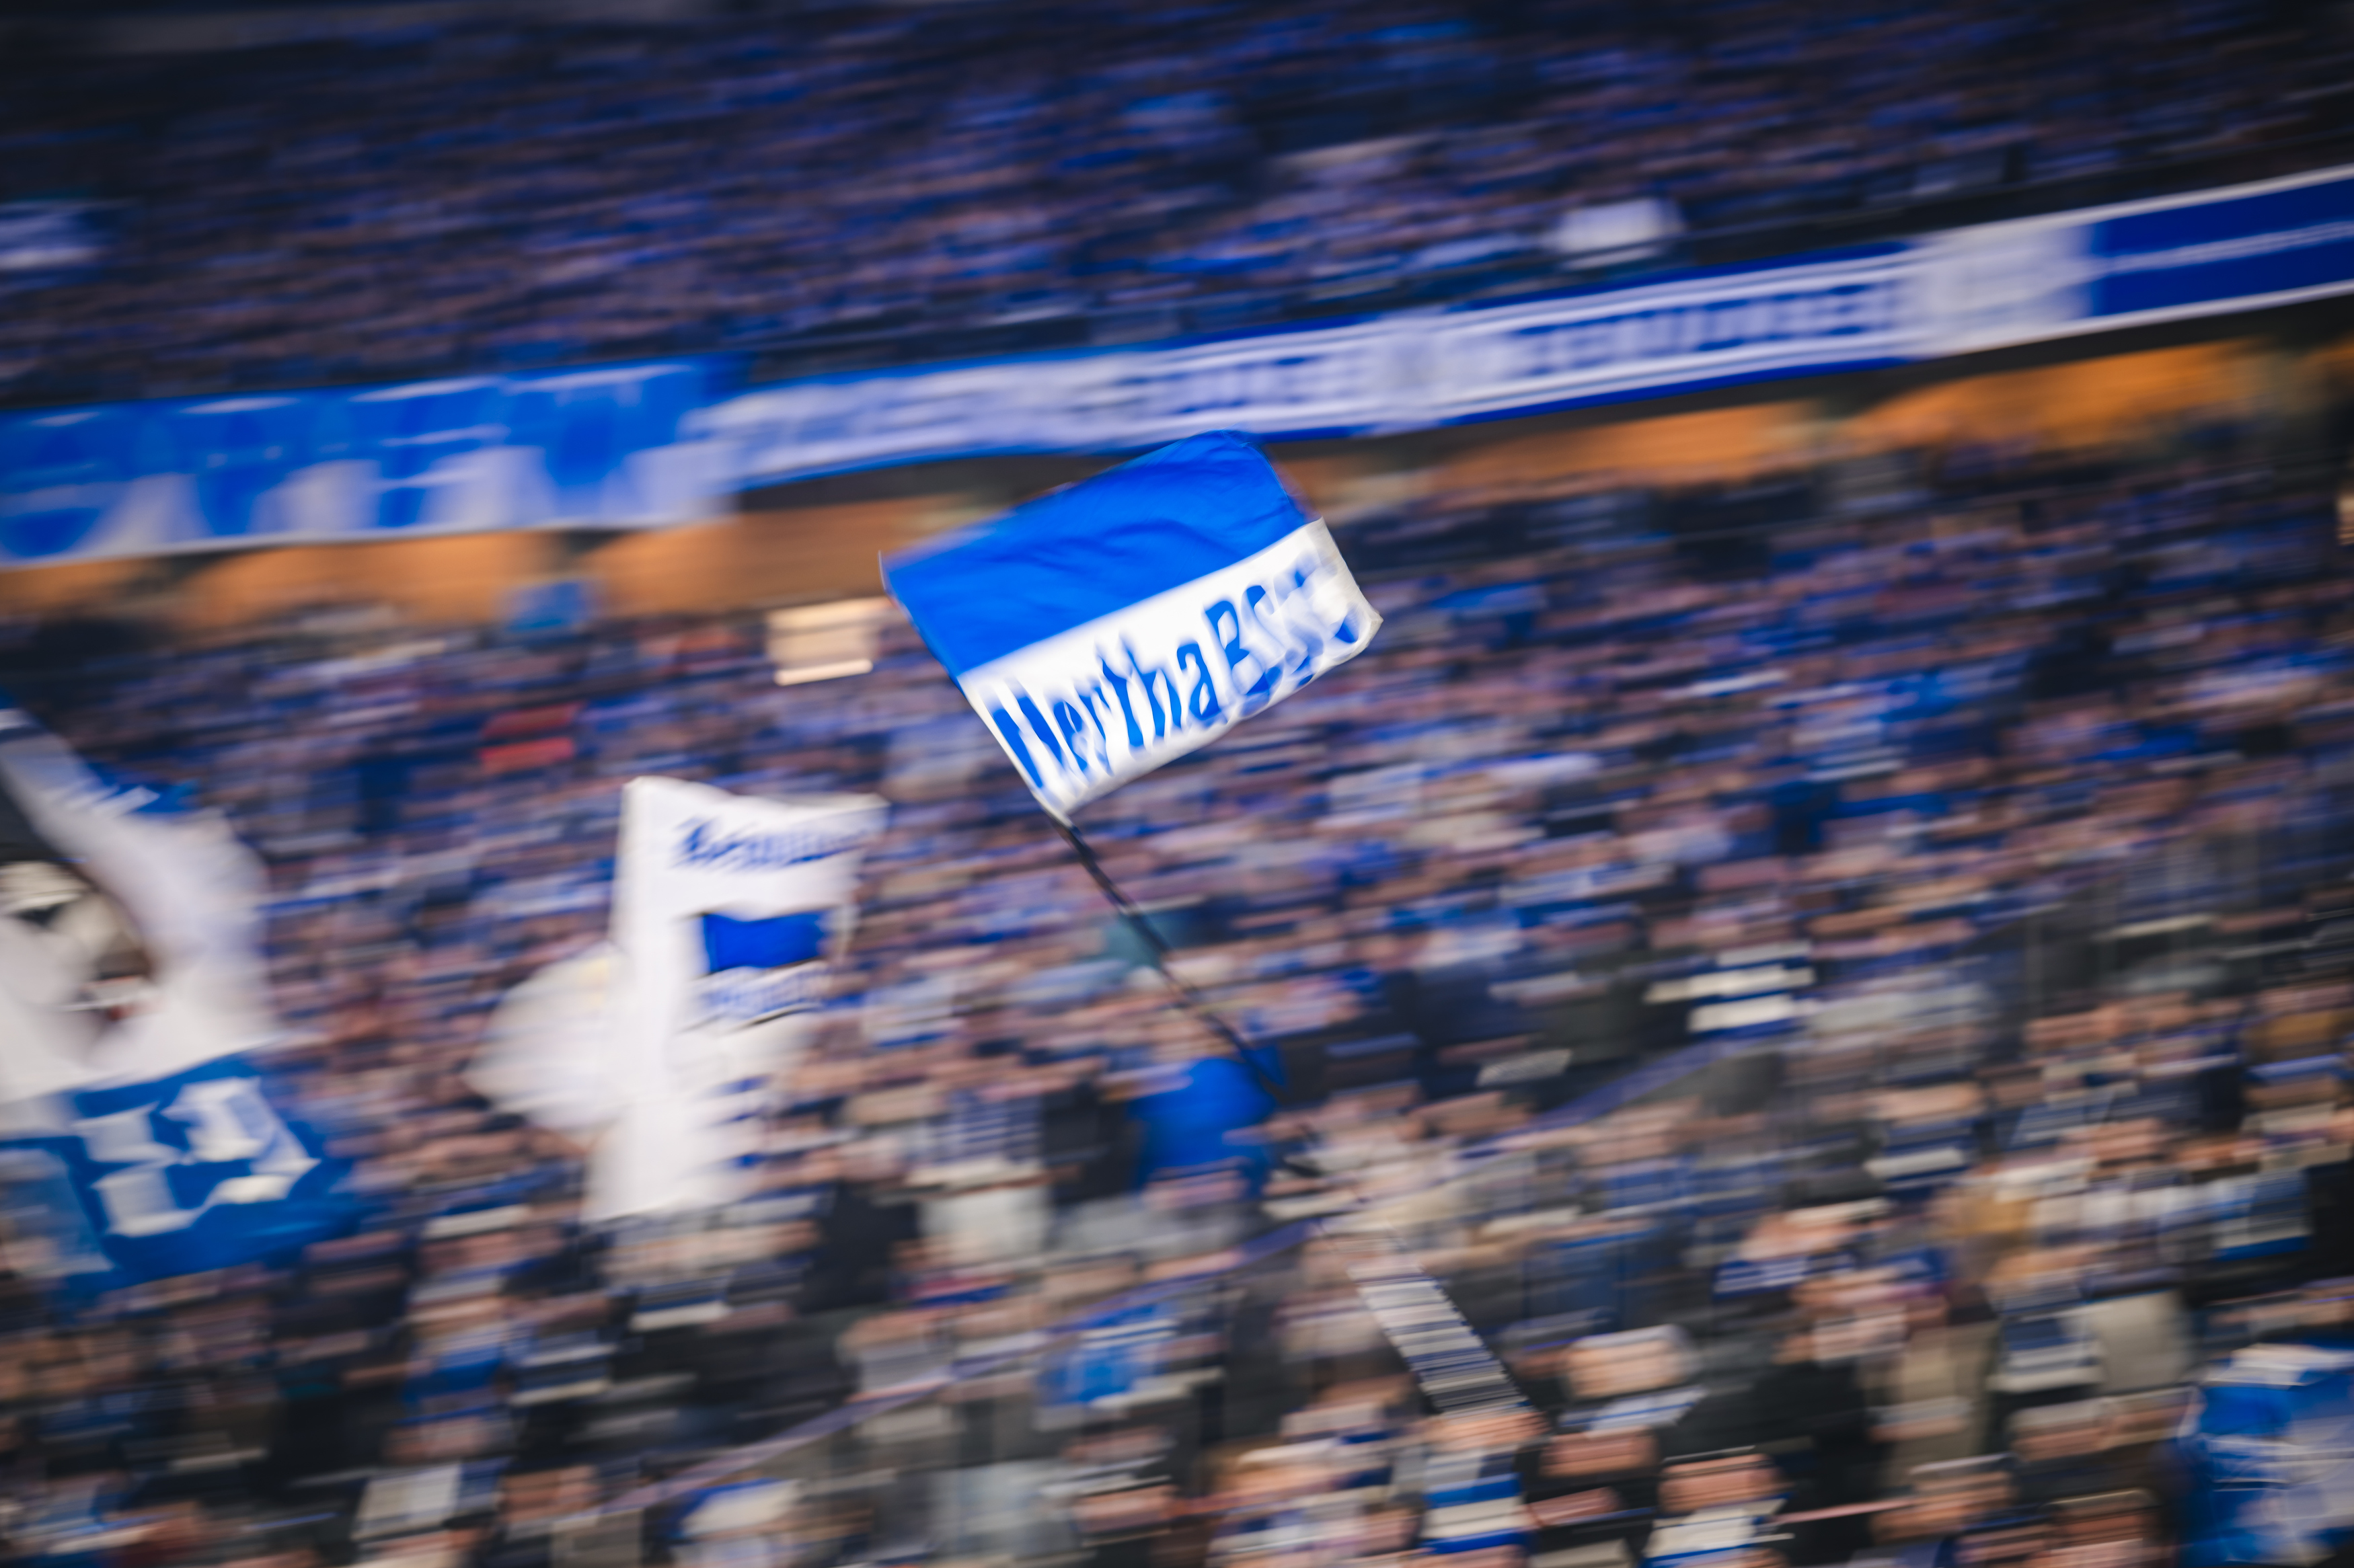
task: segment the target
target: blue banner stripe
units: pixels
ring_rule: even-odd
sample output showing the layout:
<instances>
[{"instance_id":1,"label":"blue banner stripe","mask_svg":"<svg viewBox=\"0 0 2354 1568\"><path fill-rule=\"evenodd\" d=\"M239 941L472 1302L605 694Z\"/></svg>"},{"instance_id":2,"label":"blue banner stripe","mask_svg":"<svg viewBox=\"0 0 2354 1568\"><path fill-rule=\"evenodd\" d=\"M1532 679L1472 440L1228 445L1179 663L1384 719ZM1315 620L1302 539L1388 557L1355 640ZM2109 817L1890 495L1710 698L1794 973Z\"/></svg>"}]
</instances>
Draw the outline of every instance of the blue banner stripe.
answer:
<instances>
[{"instance_id":1,"label":"blue banner stripe","mask_svg":"<svg viewBox=\"0 0 2354 1568\"><path fill-rule=\"evenodd\" d=\"M2093 249L2106 270L2092 308L2095 315L2125 314L2327 287L2354 276L2354 178L2295 186L2232 199L2172 207L2104 220L2093 228Z\"/></svg>"},{"instance_id":2,"label":"blue banner stripe","mask_svg":"<svg viewBox=\"0 0 2354 1568\"><path fill-rule=\"evenodd\" d=\"M1231 431L1193 436L1023 506L931 550L907 554L885 563L889 587L952 675L957 675L1243 560L1296 532L1307 520L1258 450Z\"/></svg>"}]
</instances>

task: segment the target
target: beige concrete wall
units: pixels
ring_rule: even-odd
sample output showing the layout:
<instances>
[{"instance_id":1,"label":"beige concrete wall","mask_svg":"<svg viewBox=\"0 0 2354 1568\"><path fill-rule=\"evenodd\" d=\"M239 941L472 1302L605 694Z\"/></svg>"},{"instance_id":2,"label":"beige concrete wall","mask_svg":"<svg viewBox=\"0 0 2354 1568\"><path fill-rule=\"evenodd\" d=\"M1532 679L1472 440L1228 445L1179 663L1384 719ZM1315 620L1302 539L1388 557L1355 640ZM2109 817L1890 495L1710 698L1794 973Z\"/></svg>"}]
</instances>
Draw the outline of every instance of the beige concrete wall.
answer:
<instances>
[{"instance_id":1,"label":"beige concrete wall","mask_svg":"<svg viewBox=\"0 0 2354 1568\"><path fill-rule=\"evenodd\" d=\"M264 549L213 557L180 586L172 619L189 631L216 631L321 604L376 603L390 606L409 620L428 623L466 623L495 618L512 588L546 574L560 562L561 540L549 535L518 532L439 538Z\"/></svg>"},{"instance_id":2,"label":"beige concrete wall","mask_svg":"<svg viewBox=\"0 0 2354 1568\"><path fill-rule=\"evenodd\" d=\"M810 601L881 593L879 556L923 537L940 514L940 502L896 500L746 514L714 523L620 536L590 552L581 569L598 584L601 603L613 613L640 614Z\"/></svg>"},{"instance_id":3,"label":"beige concrete wall","mask_svg":"<svg viewBox=\"0 0 2354 1568\"><path fill-rule=\"evenodd\" d=\"M1839 433L1843 445L1859 451L1963 441L2034 440L2067 447L2088 447L2167 439L2185 419L2205 414L2241 415L2262 409L2272 376L2259 344L2232 340L2121 355L1947 381L1899 395L1845 421Z\"/></svg>"},{"instance_id":4,"label":"beige concrete wall","mask_svg":"<svg viewBox=\"0 0 2354 1568\"><path fill-rule=\"evenodd\" d=\"M1506 434L1444 460L1433 475L1434 488L1463 494L1507 494L1524 490L1626 483L1676 484L1722 481L1809 461L1819 438L1819 416L1811 402L1794 400L1699 411L1519 435Z\"/></svg>"},{"instance_id":5,"label":"beige concrete wall","mask_svg":"<svg viewBox=\"0 0 2354 1568\"><path fill-rule=\"evenodd\" d=\"M140 584L154 572L154 564L143 560L118 560L0 570L0 614L48 617L98 613L123 607L137 592Z\"/></svg>"}]
</instances>

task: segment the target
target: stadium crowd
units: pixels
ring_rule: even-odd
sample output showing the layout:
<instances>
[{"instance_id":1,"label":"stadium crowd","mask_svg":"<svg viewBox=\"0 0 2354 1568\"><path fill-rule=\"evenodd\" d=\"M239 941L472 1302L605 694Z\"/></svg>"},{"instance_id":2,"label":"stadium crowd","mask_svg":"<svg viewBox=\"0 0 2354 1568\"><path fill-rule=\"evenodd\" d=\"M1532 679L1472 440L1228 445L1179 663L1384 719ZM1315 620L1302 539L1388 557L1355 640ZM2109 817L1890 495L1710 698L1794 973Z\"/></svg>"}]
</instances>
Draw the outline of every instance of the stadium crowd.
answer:
<instances>
[{"instance_id":1,"label":"stadium crowd","mask_svg":"<svg viewBox=\"0 0 2354 1568\"><path fill-rule=\"evenodd\" d=\"M327 1133L367 1217L296 1260L90 1296L25 1191L8 1213L0 1541L40 1563L463 1563L1019 1562L1287 1565L1438 1554L1596 1568L1638 1561L2121 1563L2310 1561L2314 1536L2207 1517L2191 1391L2264 1383L2342 1323L2354 986L2354 620L2326 491L2224 436L2160 461L1991 450L1702 491L1444 496L1342 527L1341 545L1388 622L1364 656L1209 748L1089 808L1089 838L1178 945L1180 971L1256 1042L1290 1101L1207 1167L1134 1113L1230 1064L1152 975L959 695L902 629L870 674L780 689L751 617L606 624L528 635L408 626L340 610L225 643L11 653L18 691L92 760L224 809L270 867L270 972L294 1039L268 1064L282 1104ZM893 800L835 1008L779 1097L760 1197L710 1220L587 1234L575 1220L580 1151L484 1104L462 1073L502 993L601 928L620 784L652 771L764 792L877 789ZM1519 1376L1529 1411L1433 1417L1325 1241L1286 1228L1365 1204L1383 1213ZM769 1438L858 1394L869 1414L721 1489L599 1514L730 1446ZM1642 1071L1649 1096L1599 1102Z\"/></svg>"},{"instance_id":2,"label":"stadium crowd","mask_svg":"<svg viewBox=\"0 0 2354 1568\"><path fill-rule=\"evenodd\" d=\"M1437 0L1292 0L1105 9L1039 3L976 6L847 5L652 25L413 16L387 34L186 57L14 49L0 60L0 200L87 202L111 239L5 259L0 394L16 404L212 392L891 335L937 358L945 333L1061 322L1102 342L1553 284L1691 258L1679 235L1719 237L1706 260L1887 235L1955 196L1988 196L1972 218L2290 172L2342 158L2354 42L2335 8L2270 0L1976 5L1544 0L1474 6Z\"/></svg>"}]
</instances>

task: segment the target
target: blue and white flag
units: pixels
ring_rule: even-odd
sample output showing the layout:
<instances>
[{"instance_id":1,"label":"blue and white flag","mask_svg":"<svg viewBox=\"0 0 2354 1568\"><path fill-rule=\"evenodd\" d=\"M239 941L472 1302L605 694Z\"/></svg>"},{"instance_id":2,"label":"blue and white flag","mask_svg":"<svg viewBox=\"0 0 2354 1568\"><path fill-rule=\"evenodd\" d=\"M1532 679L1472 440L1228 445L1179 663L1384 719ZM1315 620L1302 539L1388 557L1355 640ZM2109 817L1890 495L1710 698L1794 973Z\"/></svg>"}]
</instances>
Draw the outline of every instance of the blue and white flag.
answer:
<instances>
[{"instance_id":1,"label":"blue and white flag","mask_svg":"<svg viewBox=\"0 0 2354 1568\"><path fill-rule=\"evenodd\" d=\"M584 1216L593 1223L718 1207L745 1194L761 1153L771 1089L791 1069L811 1014L825 1000L829 960L846 942L861 852L883 826L887 803L864 795L788 801L746 797L693 782L645 777L625 787L609 942L534 976L504 999L467 1077L492 1102L591 1147Z\"/></svg>"},{"instance_id":2,"label":"blue and white flag","mask_svg":"<svg viewBox=\"0 0 2354 1568\"><path fill-rule=\"evenodd\" d=\"M1260 452L1235 434L1214 433L1190 438L1018 508L991 523L885 563L890 588L1050 813L1066 821L1078 806L1198 747L1363 650L1379 624L1321 522L1306 517Z\"/></svg>"},{"instance_id":3,"label":"blue and white flag","mask_svg":"<svg viewBox=\"0 0 2354 1568\"><path fill-rule=\"evenodd\" d=\"M281 1253L331 1234L347 1221L352 1205L334 1190L342 1173L312 1132L274 1107L248 1056L279 1036L260 952L261 870L217 816L175 810L150 791L115 789L18 710L0 706L0 786L55 856L51 879L120 907L152 968L152 980L98 1006L88 947L72 939L58 896L13 898L0 916L0 1142L55 1166L36 1186L75 1196L80 1213L47 1215L48 1274L145 1279L222 1267Z\"/></svg>"}]
</instances>

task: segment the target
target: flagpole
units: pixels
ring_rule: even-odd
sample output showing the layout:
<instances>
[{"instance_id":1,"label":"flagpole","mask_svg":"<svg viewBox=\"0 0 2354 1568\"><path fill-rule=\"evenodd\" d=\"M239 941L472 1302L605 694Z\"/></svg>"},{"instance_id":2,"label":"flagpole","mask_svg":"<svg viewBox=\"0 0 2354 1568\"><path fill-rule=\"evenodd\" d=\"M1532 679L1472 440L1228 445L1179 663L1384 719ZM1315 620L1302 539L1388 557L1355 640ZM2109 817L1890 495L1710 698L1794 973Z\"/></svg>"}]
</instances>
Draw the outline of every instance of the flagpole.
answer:
<instances>
[{"instance_id":1,"label":"flagpole","mask_svg":"<svg viewBox=\"0 0 2354 1568\"><path fill-rule=\"evenodd\" d=\"M1444 1415L1516 1414L1535 1421L1528 1401L1512 1376L1470 1326L1446 1291L1424 1270L1402 1238L1374 1213L1374 1206L1344 1172L1334 1174L1358 1198L1357 1224L1342 1228L1325 1219L1314 1222L1317 1234L1336 1252L1375 1323L1405 1361L1418 1386ZM1112 906L1142 940L1154 964L1184 1007L1228 1044L1235 1058L1280 1107L1298 1110L1299 1101L1255 1060L1244 1037L1169 967L1170 947L1143 911L1113 880L1086 840L1070 822L1050 813L1059 832ZM1303 1118L1302 1130L1312 1144L1316 1129ZM1522 1432L1511 1446L1522 1446L1531 1438Z\"/></svg>"},{"instance_id":2,"label":"flagpole","mask_svg":"<svg viewBox=\"0 0 2354 1568\"><path fill-rule=\"evenodd\" d=\"M1170 966L1172 949L1162 935L1151 926L1150 916L1109 875L1092 847L1072 823L1050 815L1058 832L1110 904L1144 945L1153 967L1166 980L1182 1006L1230 1046L1238 1063L1278 1104L1287 1109L1297 1108L1296 1097L1253 1056L1248 1042Z\"/></svg>"}]
</instances>

